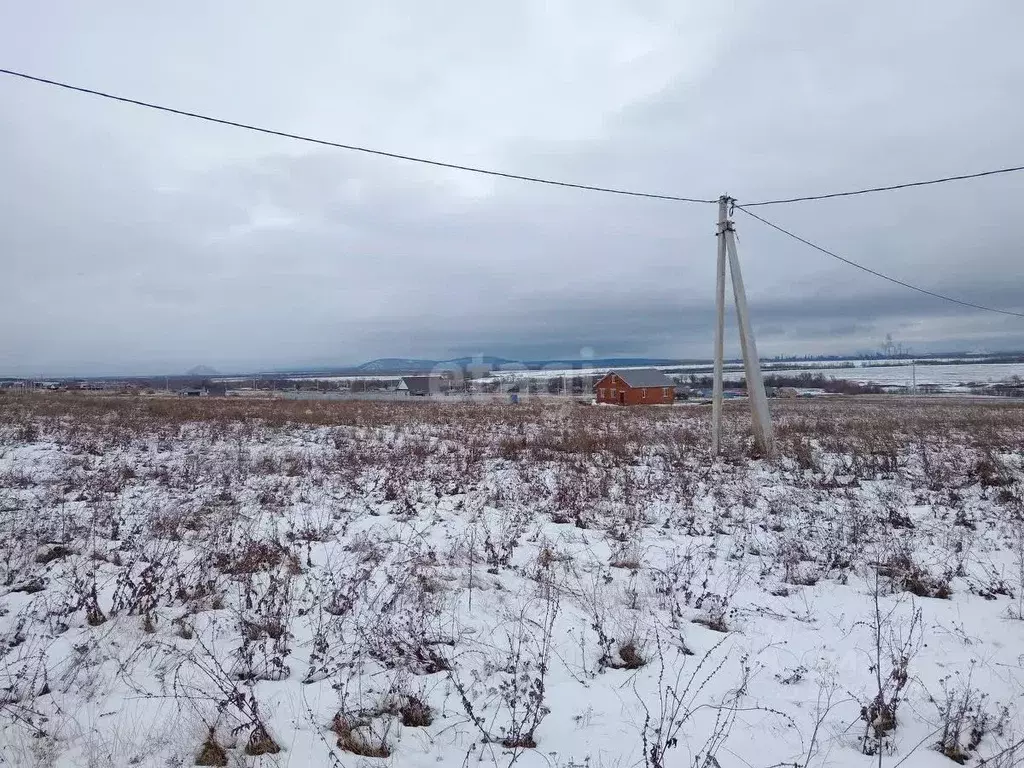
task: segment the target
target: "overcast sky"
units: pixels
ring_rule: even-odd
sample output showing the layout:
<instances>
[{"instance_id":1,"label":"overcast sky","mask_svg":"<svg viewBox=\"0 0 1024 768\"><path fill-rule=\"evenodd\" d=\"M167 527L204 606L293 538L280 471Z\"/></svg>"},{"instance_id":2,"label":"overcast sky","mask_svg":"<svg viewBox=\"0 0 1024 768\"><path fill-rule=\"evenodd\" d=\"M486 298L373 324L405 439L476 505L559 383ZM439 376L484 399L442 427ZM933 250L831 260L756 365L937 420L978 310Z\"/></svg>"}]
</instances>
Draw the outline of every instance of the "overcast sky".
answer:
<instances>
[{"instance_id":1,"label":"overcast sky","mask_svg":"<svg viewBox=\"0 0 1024 768\"><path fill-rule=\"evenodd\" d=\"M827 3L811 0L688 1L393 1L92 3L64 2L0 4L0 67L290 132L516 173L684 196L758 198L820 193L1024 163L1024 57L1019 49L1024 7L1018 0ZM477 354L538 358L593 354L709 357L712 339L716 207L618 197L490 178L334 150L163 114L0 76L0 375L174 373L202 363L224 371L355 363L382 356L446 357ZM1004 309L1024 310L1024 173L907 191L758 209L761 214L845 256L932 290ZM1024 349L1024 319L972 311L906 291L829 259L736 212L740 256L761 354L850 352L878 347L887 333L916 350Z\"/></svg>"}]
</instances>

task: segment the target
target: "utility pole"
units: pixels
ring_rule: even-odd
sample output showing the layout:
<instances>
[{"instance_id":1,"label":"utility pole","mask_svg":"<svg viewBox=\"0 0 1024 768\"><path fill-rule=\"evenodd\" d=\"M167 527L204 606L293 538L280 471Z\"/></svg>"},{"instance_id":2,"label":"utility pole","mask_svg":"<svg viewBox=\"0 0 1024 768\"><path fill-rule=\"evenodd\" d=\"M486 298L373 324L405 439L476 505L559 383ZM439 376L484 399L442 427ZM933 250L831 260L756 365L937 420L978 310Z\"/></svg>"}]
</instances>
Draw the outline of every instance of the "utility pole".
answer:
<instances>
[{"instance_id":1,"label":"utility pole","mask_svg":"<svg viewBox=\"0 0 1024 768\"><path fill-rule=\"evenodd\" d=\"M769 409L748 309L744 285L739 262L733 222L729 218L729 207L733 201L727 195L719 198L718 247L718 258L716 284L716 311L715 356L712 425L712 450L715 455L719 453L721 445L721 416L723 393L724 339L724 300L725 260L727 255L733 287L745 373L747 393L751 409L752 425L755 442L767 456L773 453L773 435Z\"/></svg>"},{"instance_id":2,"label":"utility pole","mask_svg":"<svg viewBox=\"0 0 1024 768\"><path fill-rule=\"evenodd\" d=\"M730 224L728 217L729 198L725 195L719 199L719 215L717 235L718 245L716 276L716 318L714 344L714 369L712 415L712 455L718 455L720 451L721 420L723 393L725 278L727 248L725 233Z\"/></svg>"}]
</instances>

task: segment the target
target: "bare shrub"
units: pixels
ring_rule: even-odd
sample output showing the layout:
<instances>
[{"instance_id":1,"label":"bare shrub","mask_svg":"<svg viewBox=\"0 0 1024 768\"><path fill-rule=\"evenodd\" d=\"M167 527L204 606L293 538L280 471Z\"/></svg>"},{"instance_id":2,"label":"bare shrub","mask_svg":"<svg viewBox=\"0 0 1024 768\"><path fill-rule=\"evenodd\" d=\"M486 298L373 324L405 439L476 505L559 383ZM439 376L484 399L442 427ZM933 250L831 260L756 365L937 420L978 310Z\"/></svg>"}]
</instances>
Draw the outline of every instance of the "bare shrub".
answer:
<instances>
[{"instance_id":1,"label":"bare shrub","mask_svg":"<svg viewBox=\"0 0 1024 768\"><path fill-rule=\"evenodd\" d=\"M39 553L35 558L35 562L43 565L68 557L75 553L69 548L61 544L57 544L44 551Z\"/></svg>"},{"instance_id":2,"label":"bare shrub","mask_svg":"<svg viewBox=\"0 0 1024 768\"><path fill-rule=\"evenodd\" d=\"M742 552L739 559L726 561L724 568L725 573L717 577L716 591L710 591L711 580L714 576L717 550L714 546L708 552L707 571L703 591L694 602L694 607L702 611L693 621L717 632L729 632L731 619L735 616L735 598L740 588L748 577L748 564Z\"/></svg>"},{"instance_id":3,"label":"bare shrub","mask_svg":"<svg viewBox=\"0 0 1024 768\"><path fill-rule=\"evenodd\" d=\"M40 435L38 427L33 421L25 421L17 425L14 434L15 441L26 443L34 443L39 439Z\"/></svg>"},{"instance_id":4,"label":"bare shrub","mask_svg":"<svg viewBox=\"0 0 1024 768\"><path fill-rule=\"evenodd\" d=\"M816 472L820 471L820 464L814 448L810 440L805 437L794 439L791 443L787 450L785 448L786 453L792 456L798 468L802 470Z\"/></svg>"},{"instance_id":5,"label":"bare shrub","mask_svg":"<svg viewBox=\"0 0 1024 768\"><path fill-rule=\"evenodd\" d=\"M221 552L216 555L215 564L223 573L234 576L253 574L263 571L273 570L284 561L294 573L301 572L301 567L293 554L285 547L277 541L264 541L252 539L247 541L227 552Z\"/></svg>"},{"instance_id":6,"label":"bare shrub","mask_svg":"<svg viewBox=\"0 0 1024 768\"><path fill-rule=\"evenodd\" d=\"M936 576L923 566L916 562L911 551L904 546L890 553L877 567L878 574L888 579L894 592L904 591L920 597L944 599L948 599L952 593L949 575Z\"/></svg>"},{"instance_id":7,"label":"bare shrub","mask_svg":"<svg viewBox=\"0 0 1024 768\"><path fill-rule=\"evenodd\" d=\"M289 629L293 610L293 577L282 568L266 576L250 574L241 585L241 608L237 617L241 642L234 654L233 674L241 680L281 680L287 678L291 671L286 661L291 652L291 633Z\"/></svg>"},{"instance_id":8,"label":"bare shrub","mask_svg":"<svg viewBox=\"0 0 1024 768\"><path fill-rule=\"evenodd\" d=\"M1000 488L1011 485L1013 481L1013 477L1000 456L990 447L985 447L980 452L973 465L967 474L984 488Z\"/></svg>"},{"instance_id":9,"label":"bare shrub","mask_svg":"<svg viewBox=\"0 0 1024 768\"><path fill-rule=\"evenodd\" d=\"M991 737L995 743L990 753L979 759L978 765L987 768L1019 768L1024 757L1024 739L1001 719L999 723L1003 724L1002 731L994 729Z\"/></svg>"},{"instance_id":10,"label":"bare shrub","mask_svg":"<svg viewBox=\"0 0 1024 768\"><path fill-rule=\"evenodd\" d=\"M634 541L624 541L613 547L609 565L614 568L618 568L636 571L641 568L641 556L640 549Z\"/></svg>"},{"instance_id":11,"label":"bare shrub","mask_svg":"<svg viewBox=\"0 0 1024 768\"><path fill-rule=\"evenodd\" d=\"M786 538L780 544L778 554L784 569L784 581L789 584L804 586L813 586L822 577L819 568L807 551L803 541L795 538Z\"/></svg>"},{"instance_id":12,"label":"bare shrub","mask_svg":"<svg viewBox=\"0 0 1024 768\"><path fill-rule=\"evenodd\" d=\"M332 729L338 737L337 746L343 750L359 756L378 758L388 758L391 754L391 748L387 740L388 732L388 727L376 727L370 718L358 718L349 714L337 713L332 722Z\"/></svg>"},{"instance_id":13,"label":"bare shrub","mask_svg":"<svg viewBox=\"0 0 1024 768\"><path fill-rule=\"evenodd\" d=\"M559 610L559 603L553 594L543 601L544 614L539 621L528 618L525 611L518 618L515 628L507 634L508 652L508 671L499 684L499 693L509 713L509 724L501 728L503 735L501 741L504 747L516 749L537 747L535 733L542 721L550 712L546 699L547 690L546 685L554 636L554 626Z\"/></svg>"},{"instance_id":14,"label":"bare shrub","mask_svg":"<svg viewBox=\"0 0 1024 768\"><path fill-rule=\"evenodd\" d=\"M869 625L872 634L871 669L875 677L875 693L871 700L861 708L861 719L866 725L862 743L862 753L868 755L880 755L889 742L887 737L898 725L898 710L904 698L906 687L910 680L910 665L922 641L922 612L915 608L905 629L895 626L895 615L900 606L899 601L887 612L883 613L880 601L880 584L876 573L873 597L874 609Z\"/></svg>"},{"instance_id":15,"label":"bare shrub","mask_svg":"<svg viewBox=\"0 0 1024 768\"><path fill-rule=\"evenodd\" d=\"M674 678L667 678L666 673L669 664L662 641L658 639L656 645L659 670L657 679L658 693L655 708L638 692L634 681L634 692L645 714L641 732L645 765L649 768L667 768L669 751L678 747L697 712L707 710L717 712L713 727L702 735L705 739L695 752L690 748L690 765L717 766L716 754L727 740L736 716L739 703L745 696L749 673L745 660L741 663L741 677L737 686L720 702L702 701L702 695L711 680L722 673L730 653L719 654L724 638L705 653L695 665L691 673L686 677L686 657L685 646L673 645L672 650L679 658L673 659L671 666L677 668Z\"/></svg>"}]
</instances>

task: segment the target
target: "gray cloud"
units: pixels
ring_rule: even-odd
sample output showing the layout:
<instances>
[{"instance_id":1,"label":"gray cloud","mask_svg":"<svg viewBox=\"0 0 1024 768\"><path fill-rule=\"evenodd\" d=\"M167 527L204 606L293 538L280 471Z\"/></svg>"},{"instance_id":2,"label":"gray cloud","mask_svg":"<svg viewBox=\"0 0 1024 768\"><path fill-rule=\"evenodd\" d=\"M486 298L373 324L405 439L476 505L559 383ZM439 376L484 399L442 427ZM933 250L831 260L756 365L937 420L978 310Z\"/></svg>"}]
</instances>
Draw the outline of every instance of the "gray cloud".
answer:
<instances>
[{"instance_id":1,"label":"gray cloud","mask_svg":"<svg viewBox=\"0 0 1024 768\"><path fill-rule=\"evenodd\" d=\"M479 353L533 357L573 356L586 345L598 353L705 357L711 352L715 206L689 206L540 187L286 142L0 79L0 373L173 372L202 362L224 369L353 363L376 355L442 356ZM457 1L434 6L310 2L301 9L227 2L208 8L147 8L119 1L100 11L67 2L43 9L23 5L0 9L4 65L188 108L339 140L531 174L684 195L735 194L741 201L899 181L1018 162L1024 60L1015 54L1024 8L1006 0L996 15L950 0L910 8L877 1L848 6L750 1L734 8L604 2L491 6ZM1021 310L1022 177L1002 177L875 196L761 209L759 213L850 258L933 290L983 304ZM892 286L820 255L736 212L741 258L762 354L840 352L871 348L889 332L917 350L1024 347L1021 320L971 311Z\"/></svg>"}]
</instances>

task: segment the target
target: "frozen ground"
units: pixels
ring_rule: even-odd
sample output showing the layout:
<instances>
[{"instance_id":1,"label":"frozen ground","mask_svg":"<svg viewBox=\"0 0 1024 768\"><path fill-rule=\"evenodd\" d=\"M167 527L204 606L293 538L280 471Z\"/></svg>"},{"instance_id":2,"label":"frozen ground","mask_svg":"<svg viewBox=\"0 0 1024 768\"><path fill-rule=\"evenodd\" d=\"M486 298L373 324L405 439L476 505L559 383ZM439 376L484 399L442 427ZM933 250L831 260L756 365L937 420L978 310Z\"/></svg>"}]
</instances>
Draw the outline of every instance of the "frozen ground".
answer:
<instances>
[{"instance_id":1,"label":"frozen ground","mask_svg":"<svg viewBox=\"0 0 1024 768\"><path fill-rule=\"evenodd\" d=\"M17 766L164 766L210 764L269 766L743 766L947 766L956 760L1007 768L1024 761L1024 468L1024 409L1011 404L891 399L774 403L781 459L757 459L747 445L742 404L727 404L726 456L711 464L707 454L707 409L624 409L536 403L526 405L198 400L0 395L0 761Z\"/></svg>"}]
</instances>

